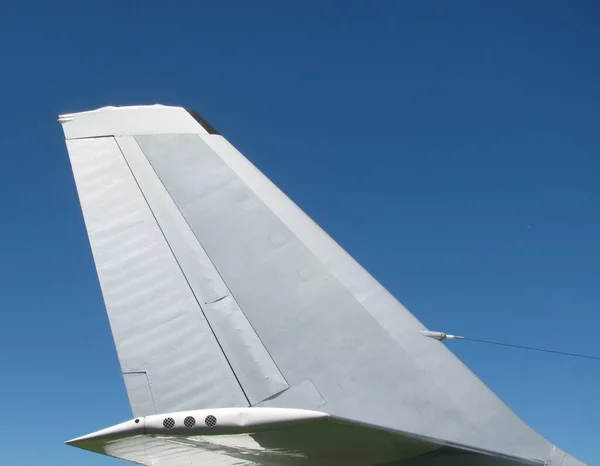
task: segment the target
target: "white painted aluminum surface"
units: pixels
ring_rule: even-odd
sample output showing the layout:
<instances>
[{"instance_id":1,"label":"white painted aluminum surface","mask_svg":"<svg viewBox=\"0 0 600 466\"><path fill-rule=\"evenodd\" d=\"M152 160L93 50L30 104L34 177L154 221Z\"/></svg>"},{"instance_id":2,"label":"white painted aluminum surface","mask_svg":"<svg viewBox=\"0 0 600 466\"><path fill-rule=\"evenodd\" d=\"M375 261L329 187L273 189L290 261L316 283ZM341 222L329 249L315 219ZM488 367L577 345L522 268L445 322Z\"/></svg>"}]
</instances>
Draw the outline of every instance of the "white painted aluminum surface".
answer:
<instances>
[{"instance_id":1,"label":"white painted aluminum surface","mask_svg":"<svg viewBox=\"0 0 600 466\"><path fill-rule=\"evenodd\" d=\"M203 407L223 407L249 405L240 386L206 320L146 201L140 191L113 137L67 140L68 149L97 270L118 354L122 373L147 372L156 412L172 411ZM149 414L136 411L134 415Z\"/></svg>"},{"instance_id":2,"label":"white painted aluminum surface","mask_svg":"<svg viewBox=\"0 0 600 466\"><path fill-rule=\"evenodd\" d=\"M121 136L141 134L188 133L207 134L207 130L192 118L184 108L159 105L152 106L120 107L106 107L96 110L74 114L59 115L59 120L62 124L66 139L72 139L111 136Z\"/></svg>"},{"instance_id":3,"label":"white painted aluminum surface","mask_svg":"<svg viewBox=\"0 0 600 466\"><path fill-rule=\"evenodd\" d=\"M296 464L292 453L300 451L303 464L371 464L403 459L402 465L502 465L515 464L582 465L530 428L438 340L423 337L424 326L345 251L226 140L183 109L152 106L102 110L63 117L67 139L67 145L107 309L133 411L148 414L254 405L317 410L343 420L327 431L303 429L301 442L290 432L223 440L157 438L146 434L113 442L101 452L144 464L179 465L223 463ZM344 453L340 439L342 433L371 456ZM330 443L326 450L318 450L318 439Z\"/></svg>"}]
</instances>

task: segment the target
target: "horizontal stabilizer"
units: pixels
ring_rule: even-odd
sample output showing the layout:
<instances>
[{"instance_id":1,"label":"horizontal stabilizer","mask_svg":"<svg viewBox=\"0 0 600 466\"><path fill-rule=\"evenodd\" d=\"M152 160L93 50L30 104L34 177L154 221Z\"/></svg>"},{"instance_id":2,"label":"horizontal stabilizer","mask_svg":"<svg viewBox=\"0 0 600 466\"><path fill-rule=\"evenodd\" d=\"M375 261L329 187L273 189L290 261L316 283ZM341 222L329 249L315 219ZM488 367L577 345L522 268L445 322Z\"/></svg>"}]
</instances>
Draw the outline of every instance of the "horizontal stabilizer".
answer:
<instances>
[{"instance_id":1,"label":"horizontal stabilizer","mask_svg":"<svg viewBox=\"0 0 600 466\"><path fill-rule=\"evenodd\" d=\"M70 445L146 465L190 466L212 464L234 465L239 463L274 465L340 465L393 464L432 466L439 465L542 466L542 462L495 456L435 442L430 439L378 429L346 420L336 419L322 412L269 408L227 408L163 414L139 418L69 441Z\"/></svg>"}]
</instances>

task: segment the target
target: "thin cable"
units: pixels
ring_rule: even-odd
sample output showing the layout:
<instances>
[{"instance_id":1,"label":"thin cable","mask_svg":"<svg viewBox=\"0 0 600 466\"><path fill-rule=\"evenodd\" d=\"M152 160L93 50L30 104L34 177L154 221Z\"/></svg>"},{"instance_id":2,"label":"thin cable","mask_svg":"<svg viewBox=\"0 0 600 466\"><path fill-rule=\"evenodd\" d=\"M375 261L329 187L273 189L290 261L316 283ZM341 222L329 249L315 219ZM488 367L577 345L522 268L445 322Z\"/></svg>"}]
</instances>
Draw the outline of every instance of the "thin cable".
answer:
<instances>
[{"instance_id":1,"label":"thin cable","mask_svg":"<svg viewBox=\"0 0 600 466\"><path fill-rule=\"evenodd\" d=\"M600 356L596 356L580 354L576 353L565 352L547 349L531 347L527 346L511 344L474 338L465 337L462 339L482 343L491 344L495 345L515 348L535 351L556 354L566 356L582 358L597 360L600 360Z\"/></svg>"}]
</instances>

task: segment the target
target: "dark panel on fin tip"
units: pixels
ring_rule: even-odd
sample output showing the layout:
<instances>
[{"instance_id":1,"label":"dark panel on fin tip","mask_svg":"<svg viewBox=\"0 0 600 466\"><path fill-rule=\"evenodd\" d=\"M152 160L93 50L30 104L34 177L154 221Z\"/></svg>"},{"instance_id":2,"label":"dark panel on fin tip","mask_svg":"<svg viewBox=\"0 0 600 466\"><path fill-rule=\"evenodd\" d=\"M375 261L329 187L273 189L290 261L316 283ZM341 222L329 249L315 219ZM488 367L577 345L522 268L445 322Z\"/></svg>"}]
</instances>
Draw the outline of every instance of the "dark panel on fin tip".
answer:
<instances>
[{"instance_id":1,"label":"dark panel on fin tip","mask_svg":"<svg viewBox=\"0 0 600 466\"><path fill-rule=\"evenodd\" d=\"M220 133L213 127L198 113L195 110L186 108L185 110L210 134L212 134L219 135Z\"/></svg>"}]
</instances>

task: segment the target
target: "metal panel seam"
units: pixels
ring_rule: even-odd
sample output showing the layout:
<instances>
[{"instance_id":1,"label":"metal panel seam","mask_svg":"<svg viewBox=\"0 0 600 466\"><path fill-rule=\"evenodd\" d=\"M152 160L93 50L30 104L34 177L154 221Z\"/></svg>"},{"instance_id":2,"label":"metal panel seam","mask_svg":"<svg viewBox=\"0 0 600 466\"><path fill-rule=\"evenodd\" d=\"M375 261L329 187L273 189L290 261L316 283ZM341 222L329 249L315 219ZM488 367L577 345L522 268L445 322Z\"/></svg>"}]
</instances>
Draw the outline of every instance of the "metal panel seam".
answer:
<instances>
[{"instance_id":1,"label":"metal panel seam","mask_svg":"<svg viewBox=\"0 0 600 466\"><path fill-rule=\"evenodd\" d=\"M146 377L146 381L147 381L151 399L155 414L158 414L157 411L153 393L152 390L152 385L147 371L127 371L122 373L124 380L126 375L131 374L144 374Z\"/></svg>"},{"instance_id":2,"label":"metal panel seam","mask_svg":"<svg viewBox=\"0 0 600 466\"><path fill-rule=\"evenodd\" d=\"M115 138L115 142L118 137L123 137L130 136L134 138L138 135L151 135L156 133L147 133L138 133L130 135L121 135L109 134L90 136L68 137L70 138L65 137L65 141L70 141L86 139ZM185 134L196 135L200 133L192 132L183 132L178 134ZM213 135L219 135L218 133ZM168 132L164 134L169 134ZM207 133L210 134L212 133Z\"/></svg>"},{"instance_id":3,"label":"metal panel seam","mask_svg":"<svg viewBox=\"0 0 600 466\"><path fill-rule=\"evenodd\" d=\"M116 138L115 137L115 142L142 196L151 213L153 218L163 237L186 283L206 321L208 326L224 357L244 396L250 407L251 403L247 395L220 342L212 326L203 309L180 264L178 259L174 253L172 248L152 208L139 184L139 183L124 154L123 151Z\"/></svg>"},{"instance_id":4,"label":"metal panel seam","mask_svg":"<svg viewBox=\"0 0 600 466\"><path fill-rule=\"evenodd\" d=\"M275 366L285 381L288 385L288 388L282 391L288 390L291 386L283 373L267 347L264 343L259 334L254 327L251 321L245 313L243 308L239 304L239 303L231 289L230 289L218 268L202 244L201 240L197 236L195 231L191 227L185 216L181 211L180 207L174 202L175 207L180 214L183 219L190 229L191 232L202 247L212 266L213 266L219 277L225 285L226 289L228 290L230 295L235 302L242 313L246 319L248 323L262 345ZM167 188L159 174L153 165L151 160L147 157L148 163L156 175L157 178L167 193L171 196L169 189ZM139 144L135 136L133 139L143 153L143 150ZM214 150L214 149L207 144L207 147L218 155ZM195 133L177 133L180 134L197 134ZM200 136L199 141L204 142ZM207 318L205 314L205 317L208 323L208 318ZM120 151L121 149L120 145L119 147ZM144 199L146 199L145 196L144 194ZM177 262L179 266L179 262L177 261ZM219 342L219 346L221 346L220 344ZM249 402L251 406L252 404ZM136 181L137 184L137 178ZM157 222L158 225L158 219ZM187 277L186 280L187 283ZM212 326L211 329L212 332ZM237 374L236 377L237 380ZM118 140L117 143L118 145ZM135 174L134 177L135 179ZM139 183L138 186L139 188ZM141 192L141 187L140 190ZM154 212L153 215L154 217ZM160 224L159 227L160 229ZM162 233L162 228L161 231ZM163 235L164 237L164 232ZM183 269L182 272L183 274ZM188 284L189 286L189 281ZM265 400L260 400L263 401Z\"/></svg>"}]
</instances>

